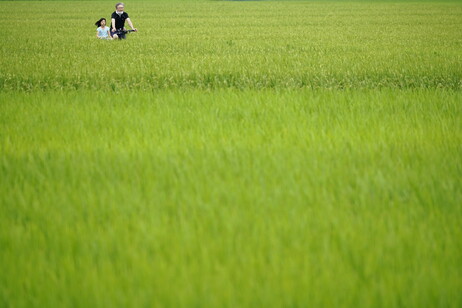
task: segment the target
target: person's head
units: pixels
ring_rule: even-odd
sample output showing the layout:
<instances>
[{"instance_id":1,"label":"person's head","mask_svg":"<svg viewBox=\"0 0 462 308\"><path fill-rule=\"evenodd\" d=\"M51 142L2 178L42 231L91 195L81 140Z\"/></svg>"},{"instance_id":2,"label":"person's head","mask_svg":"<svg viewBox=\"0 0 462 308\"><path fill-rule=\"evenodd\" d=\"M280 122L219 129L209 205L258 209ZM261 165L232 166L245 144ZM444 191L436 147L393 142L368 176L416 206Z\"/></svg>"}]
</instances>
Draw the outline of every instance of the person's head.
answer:
<instances>
[{"instance_id":1,"label":"person's head","mask_svg":"<svg viewBox=\"0 0 462 308\"><path fill-rule=\"evenodd\" d=\"M125 11L124 10L124 3L118 2L120 3L118 3L115 5L116 11L121 12Z\"/></svg>"},{"instance_id":2,"label":"person's head","mask_svg":"<svg viewBox=\"0 0 462 308\"><path fill-rule=\"evenodd\" d=\"M98 27L102 27L106 26L106 20L105 18L101 18L94 24Z\"/></svg>"}]
</instances>

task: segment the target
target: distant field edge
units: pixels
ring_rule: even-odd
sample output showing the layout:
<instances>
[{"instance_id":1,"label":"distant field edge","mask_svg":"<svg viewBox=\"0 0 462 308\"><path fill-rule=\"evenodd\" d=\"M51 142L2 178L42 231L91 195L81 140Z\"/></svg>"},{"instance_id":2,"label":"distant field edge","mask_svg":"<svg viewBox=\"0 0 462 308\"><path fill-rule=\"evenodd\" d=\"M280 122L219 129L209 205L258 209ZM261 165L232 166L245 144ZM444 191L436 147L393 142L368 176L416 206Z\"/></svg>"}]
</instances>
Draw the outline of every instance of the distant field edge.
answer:
<instances>
[{"instance_id":1,"label":"distant field edge","mask_svg":"<svg viewBox=\"0 0 462 308\"><path fill-rule=\"evenodd\" d=\"M434 3L443 2L462 2L462 0L133 0L124 2L208 2L212 1L217 2L221 1L228 2L400 2L398 3L407 2L436 2ZM86 0L82 1L76 0L0 0L0 2L63 2L94 2L96 1ZM98 0L98 2L114 2L114 0Z\"/></svg>"}]
</instances>

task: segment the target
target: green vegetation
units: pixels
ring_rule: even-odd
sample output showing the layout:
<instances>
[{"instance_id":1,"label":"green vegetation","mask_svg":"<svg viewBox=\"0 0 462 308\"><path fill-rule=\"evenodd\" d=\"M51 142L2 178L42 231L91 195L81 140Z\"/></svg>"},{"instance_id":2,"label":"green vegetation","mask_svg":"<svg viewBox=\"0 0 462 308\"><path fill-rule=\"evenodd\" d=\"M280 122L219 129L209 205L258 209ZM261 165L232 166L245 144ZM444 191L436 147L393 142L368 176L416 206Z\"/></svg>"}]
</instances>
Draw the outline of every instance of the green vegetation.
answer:
<instances>
[{"instance_id":1,"label":"green vegetation","mask_svg":"<svg viewBox=\"0 0 462 308\"><path fill-rule=\"evenodd\" d=\"M336 88L435 88L462 89L462 3L435 3L431 4L411 3L278 2L212 1L188 2L127 2L127 11L140 31L124 42L103 42L96 40L94 22L101 17L109 18L113 8L112 2L78 2L7 2L2 4L3 10L7 11L0 24L8 33L3 39L0 56L5 64L0 67L0 89L14 90L112 89L206 88ZM25 35L23 23L39 26L29 35ZM113 66L119 67L114 73Z\"/></svg>"},{"instance_id":2,"label":"green vegetation","mask_svg":"<svg viewBox=\"0 0 462 308\"><path fill-rule=\"evenodd\" d=\"M98 41L91 23L111 13L113 2L6 1L2 3L1 27L12 29L4 36L0 53L0 307L312 307L327 306L364 307L460 307L462 283L462 80L462 4L458 2L318 2L128 1L127 10L140 31L125 41ZM24 21L28 28L41 23L30 35L24 35Z\"/></svg>"}]
</instances>

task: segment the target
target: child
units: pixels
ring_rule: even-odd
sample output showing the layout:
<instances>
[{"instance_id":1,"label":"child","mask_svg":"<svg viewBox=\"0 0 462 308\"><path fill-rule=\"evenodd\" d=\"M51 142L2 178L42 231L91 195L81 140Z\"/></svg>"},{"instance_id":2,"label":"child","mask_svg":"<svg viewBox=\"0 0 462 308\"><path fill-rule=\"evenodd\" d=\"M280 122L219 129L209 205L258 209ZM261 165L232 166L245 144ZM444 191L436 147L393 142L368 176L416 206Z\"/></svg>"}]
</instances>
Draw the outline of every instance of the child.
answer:
<instances>
[{"instance_id":1,"label":"child","mask_svg":"<svg viewBox=\"0 0 462 308\"><path fill-rule=\"evenodd\" d=\"M112 39L112 37L110 35L110 28L106 26L106 19L104 18L102 18L95 23L95 24L98 28L97 29L97 33L96 35L98 39Z\"/></svg>"}]
</instances>

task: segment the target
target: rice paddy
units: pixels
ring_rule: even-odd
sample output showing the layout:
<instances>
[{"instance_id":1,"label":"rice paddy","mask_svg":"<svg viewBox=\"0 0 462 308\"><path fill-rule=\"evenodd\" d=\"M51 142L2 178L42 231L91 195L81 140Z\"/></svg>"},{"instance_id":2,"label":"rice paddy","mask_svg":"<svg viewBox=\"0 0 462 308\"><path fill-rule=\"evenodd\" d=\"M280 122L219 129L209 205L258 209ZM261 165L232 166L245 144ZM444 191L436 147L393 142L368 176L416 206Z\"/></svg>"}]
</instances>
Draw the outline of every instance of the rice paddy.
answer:
<instances>
[{"instance_id":1,"label":"rice paddy","mask_svg":"<svg viewBox=\"0 0 462 308\"><path fill-rule=\"evenodd\" d=\"M115 3L108 1L1 1L3 40L0 50L0 258L0 307L292 307L323 306L364 307L460 307L462 303L462 185L462 2L452 1L398 2L378 1L155 1L128 1L125 7L138 31L123 41L96 40L94 22L102 17L109 18Z\"/></svg>"}]
</instances>

